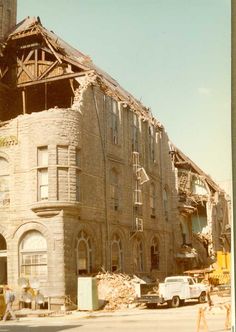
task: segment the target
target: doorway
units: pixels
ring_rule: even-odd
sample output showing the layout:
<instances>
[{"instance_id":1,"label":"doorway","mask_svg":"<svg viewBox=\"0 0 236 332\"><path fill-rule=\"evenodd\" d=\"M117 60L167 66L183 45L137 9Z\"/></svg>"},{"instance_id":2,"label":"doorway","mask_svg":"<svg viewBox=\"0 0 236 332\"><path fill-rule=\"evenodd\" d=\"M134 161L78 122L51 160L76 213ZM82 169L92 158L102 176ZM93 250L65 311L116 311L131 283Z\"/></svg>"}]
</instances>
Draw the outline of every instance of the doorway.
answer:
<instances>
[{"instance_id":1,"label":"doorway","mask_svg":"<svg viewBox=\"0 0 236 332\"><path fill-rule=\"evenodd\" d=\"M8 284L7 283L7 246L5 238L0 234L0 285Z\"/></svg>"}]
</instances>

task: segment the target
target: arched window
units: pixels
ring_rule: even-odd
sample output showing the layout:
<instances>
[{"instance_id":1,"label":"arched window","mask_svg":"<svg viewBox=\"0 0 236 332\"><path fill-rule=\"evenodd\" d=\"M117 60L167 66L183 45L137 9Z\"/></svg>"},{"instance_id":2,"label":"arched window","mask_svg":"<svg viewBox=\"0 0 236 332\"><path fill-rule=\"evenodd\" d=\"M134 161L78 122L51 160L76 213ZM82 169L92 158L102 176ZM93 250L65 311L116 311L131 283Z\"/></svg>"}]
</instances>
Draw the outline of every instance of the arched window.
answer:
<instances>
[{"instance_id":1,"label":"arched window","mask_svg":"<svg viewBox=\"0 0 236 332\"><path fill-rule=\"evenodd\" d=\"M159 270L160 266L160 258L159 245L158 241L156 237L155 236L152 240L151 247L151 270L155 269Z\"/></svg>"},{"instance_id":2,"label":"arched window","mask_svg":"<svg viewBox=\"0 0 236 332\"><path fill-rule=\"evenodd\" d=\"M141 239L137 239L135 243L134 250L134 268L135 272L142 272L143 270L143 245Z\"/></svg>"},{"instance_id":3,"label":"arched window","mask_svg":"<svg viewBox=\"0 0 236 332\"><path fill-rule=\"evenodd\" d=\"M155 216L156 212L156 208L155 210L156 204L156 197L155 186L152 182L150 185L150 202L151 216Z\"/></svg>"},{"instance_id":4,"label":"arched window","mask_svg":"<svg viewBox=\"0 0 236 332\"><path fill-rule=\"evenodd\" d=\"M119 191L118 174L115 169L112 169L110 173L110 194L111 204L111 208L115 210L118 210L119 206Z\"/></svg>"},{"instance_id":5,"label":"arched window","mask_svg":"<svg viewBox=\"0 0 236 332\"><path fill-rule=\"evenodd\" d=\"M28 231L21 241L19 249L20 253L20 273L21 277L28 277L26 278L32 277L36 278L40 281L47 281L47 243L45 238L40 232L36 231Z\"/></svg>"},{"instance_id":6,"label":"arched window","mask_svg":"<svg viewBox=\"0 0 236 332\"><path fill-rule=\"evenodd\" d=\"M112 262L111 267L112 265L112 271L122 271L123 269L123 252L120 237L116 234L114 234L112 239L111 250L111 256Z\"/></svg>"},{"instance_id":7,"label":"arched window","mask_svg":"<svg viewBox=\"0 0 236 332\"><path fill-rule=\"evenodd\" d=\"M1 157L0 158L0 206L5 206L9 205L10 201L9 190L9 164L7 160Z\"/></svg>"},{"instance_id":8,"label":"arched window","mask_svg":"<svg viewBox=\"0 0 236 332\"><path fill-rule=\"evenodd\" d=\"M78 274L89 273L92 271L92 253L91 242L90 238L85 231L81 231L79 234L77 242L76 254L77 262L77 272Z\"/></svg>"}]
</instances>

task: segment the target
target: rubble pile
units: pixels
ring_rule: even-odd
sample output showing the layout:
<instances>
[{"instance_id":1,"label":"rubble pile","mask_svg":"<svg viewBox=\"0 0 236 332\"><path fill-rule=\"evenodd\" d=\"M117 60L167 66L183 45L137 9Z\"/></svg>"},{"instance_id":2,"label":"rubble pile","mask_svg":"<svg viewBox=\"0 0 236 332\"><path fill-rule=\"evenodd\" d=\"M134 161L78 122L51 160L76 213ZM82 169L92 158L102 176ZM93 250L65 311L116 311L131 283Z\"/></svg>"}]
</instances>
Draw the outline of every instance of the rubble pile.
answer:
<instances>
[{"instance_id":1,"label":"rubble pile","mask_svg":"<svg viewBox=\"0 0 236 332\"><path fill-rule=\"evenodd\" d=\"M128 275L120 273L114 273L106 272L104 273L100 273L97 275L98 287L98 298L103 301L103 309L108 310L114 310L124 308L129 306L134 300L136 296L135 287L135 283L141 283L138 277L131 277Z\"/></svg>"}]
</instances>

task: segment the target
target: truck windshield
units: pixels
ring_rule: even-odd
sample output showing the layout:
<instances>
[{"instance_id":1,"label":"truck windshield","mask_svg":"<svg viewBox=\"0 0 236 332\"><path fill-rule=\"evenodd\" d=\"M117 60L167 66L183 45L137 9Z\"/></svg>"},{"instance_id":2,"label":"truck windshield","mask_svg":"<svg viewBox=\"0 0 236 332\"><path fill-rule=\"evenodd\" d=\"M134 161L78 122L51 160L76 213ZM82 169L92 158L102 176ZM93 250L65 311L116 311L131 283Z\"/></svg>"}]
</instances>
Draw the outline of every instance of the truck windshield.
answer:
<instances>
[{"instance_id":1,"label":"truck windshield","mask_svg":"<svg viewBox=\"0 0 236 332\"><path fill-rule=\"evenodd\" d=\"M166 281L164 282L184 282L184 280L180 278L168 278L164 280Z\"/></svg>"}]
</instances>

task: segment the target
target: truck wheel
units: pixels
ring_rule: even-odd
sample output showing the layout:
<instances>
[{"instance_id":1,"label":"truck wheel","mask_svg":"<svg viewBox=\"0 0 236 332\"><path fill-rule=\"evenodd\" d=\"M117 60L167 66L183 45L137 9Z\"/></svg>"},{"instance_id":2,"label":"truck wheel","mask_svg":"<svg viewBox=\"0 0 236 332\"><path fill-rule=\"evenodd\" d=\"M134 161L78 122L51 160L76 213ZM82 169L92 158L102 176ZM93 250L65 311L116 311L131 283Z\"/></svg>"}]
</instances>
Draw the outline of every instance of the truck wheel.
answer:
<instances>
[{"instance_id":1,"label":"truck wheel","mask_svg":"<svg viewBox=\"0 0 236 332\"><path fill-rule=\"evenodd\" d=\"M206 302L206 292L202 292L199 297L198 299L199 303L203 303Z\"/></svg>"},{"instance_id":2,"label":"truck wheel","mask_svg":"<svg viewBox=\"0 0 236 332\"><path fill-rule=\"evenodd\" d=\"M180 300L178 296L175 296L172 298L173 299L167 302L169 307L174 308L175 308L179 307L180 303Z\"/></svg>"}]
</instances>

